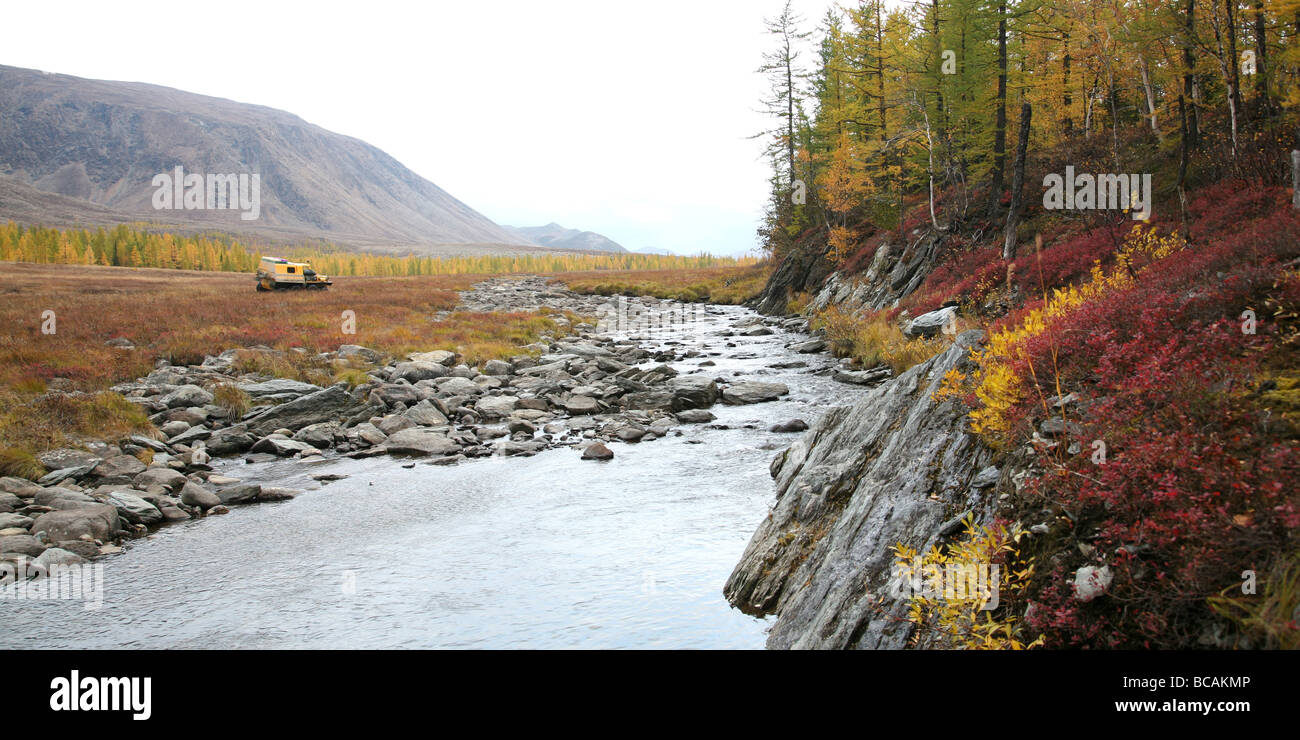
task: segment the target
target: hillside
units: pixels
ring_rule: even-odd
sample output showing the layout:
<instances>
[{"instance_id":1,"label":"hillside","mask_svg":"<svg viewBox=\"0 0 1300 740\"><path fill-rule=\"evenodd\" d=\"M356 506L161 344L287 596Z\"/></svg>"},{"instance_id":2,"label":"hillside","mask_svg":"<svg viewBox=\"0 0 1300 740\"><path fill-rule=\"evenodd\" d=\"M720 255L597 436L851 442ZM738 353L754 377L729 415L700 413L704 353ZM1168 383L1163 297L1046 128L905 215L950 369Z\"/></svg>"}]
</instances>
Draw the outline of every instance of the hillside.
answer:
<instances>
[{"instance_id":1,"label":"hillside","mask_svg":"<svg viewBox=\"0 0 1300 740\"><path fill-rule=\"evenodd\" d=\"M287 112L148 84L92 80L0 65L0 172L15 182L0 181L0 217L58 225L157 221L169 226L213 228L285 239L320 238L377 251L441 253L434 245L515 245L523 241L374 146L324 129ZM197 174L260 173L260 212L256 220L241 220L239 210L155 210L153 178L178 166Z\"/></svg>"}]
</instances>

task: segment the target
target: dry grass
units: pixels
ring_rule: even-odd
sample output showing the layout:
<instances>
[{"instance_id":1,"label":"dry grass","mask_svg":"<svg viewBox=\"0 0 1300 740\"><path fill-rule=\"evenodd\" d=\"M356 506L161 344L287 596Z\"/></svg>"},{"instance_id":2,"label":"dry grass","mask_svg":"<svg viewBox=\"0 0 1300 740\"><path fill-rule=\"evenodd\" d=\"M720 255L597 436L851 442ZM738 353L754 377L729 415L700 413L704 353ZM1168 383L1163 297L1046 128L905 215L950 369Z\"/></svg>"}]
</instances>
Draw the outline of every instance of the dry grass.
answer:
<instances>
[{"instance_id":1,"label":"dry grass","mask_svg":"<svg viewBox=\"0 0 1300 740\"><path fill-rule=\"evenodd\" d=\"M148 374L160 358L176 364L195 364L228 348L266 346L284 353L243 352L237 362L242 370L315 382L365 382L364 363L322 364L315 356L344 344L360 344L396 358L413 351L444 349L460 352L470 364L511 356L546 332L561 333L552 318L538 313L451 313L435 321L435 315L454 309L460 291L484 278L472 275L407 277L357 277L339 281L331 291L255 292L252 275L153 269L0 263L0 321L6 330L0 337L0 448L6 469L32 472L27 452L65 443L77 435L109 437L150 427L135 405L73 399L47 407L30 403L46 390L95 391ZM53 311L55 333L42 333L43 313ZM121 349L104 344L115 337L128 339L136 349ZM355 314L355 334L344 334L345 310ZM238 398L224 400L232 412L240 406ZM121 398L108 393L94 398Z\"/></svg>"},{"instance_id":2,"label":"dry grass","mask_svg":"<svg viewBox=\"0 0 1300 740\"><path fill-rule=\"evenodd\" d=\"M721 304L738 304L757 296L766 283L772 268L767 264L761 263L756 265L700 268L695 269L573 272L554 275L573 291L586 294L639 296L645 295L688 302L709 302Z\"/></svg>"},{"instance_id":3,"label":"dry grass","mask_svg":"<svg viewBox=\"0 0 1300 740\"><path fill-rule=\"evenodd\" d=\"M896 324L882 314L861 314L841 310L835 305L814 316L812 323L813 329L824 329L833 354L838 357L854 357L865 369L887 364L895 376L947 349L951 344L951 338L942 335L929 339L920 338L909 339Z\"/></svg>"}]
</instances>

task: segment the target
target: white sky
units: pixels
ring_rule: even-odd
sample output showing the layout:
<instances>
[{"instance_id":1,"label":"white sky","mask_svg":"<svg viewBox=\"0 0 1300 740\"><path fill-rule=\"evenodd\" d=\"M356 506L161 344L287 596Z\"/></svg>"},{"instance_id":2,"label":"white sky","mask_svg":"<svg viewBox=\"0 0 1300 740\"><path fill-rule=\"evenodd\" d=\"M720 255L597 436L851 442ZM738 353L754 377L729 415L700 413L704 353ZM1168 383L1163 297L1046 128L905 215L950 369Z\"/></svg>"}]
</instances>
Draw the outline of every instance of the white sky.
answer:
<instances>
[{"instance_id":1,"label":"white sky","mask_svg":"<svg viewBox=\"0 0 1300 740\"><path fill-rule=\"evenodd\" d=\"M752 249L768 181L759 141L746 138L766 126L757 110L765 83L755 71L771 41L764 32L763 17L777 14L783 0L594 0L367 2L58 2L7 3L1 14L5 30L0 63L92 78L146 82L283 109L330 130L368 141L498 223L520 226L551 222L602 233L629 248L662 247L681 253L736 253ZM795 0L810 30L825 11L825 0Z\"/></svg>"}]
</instances>

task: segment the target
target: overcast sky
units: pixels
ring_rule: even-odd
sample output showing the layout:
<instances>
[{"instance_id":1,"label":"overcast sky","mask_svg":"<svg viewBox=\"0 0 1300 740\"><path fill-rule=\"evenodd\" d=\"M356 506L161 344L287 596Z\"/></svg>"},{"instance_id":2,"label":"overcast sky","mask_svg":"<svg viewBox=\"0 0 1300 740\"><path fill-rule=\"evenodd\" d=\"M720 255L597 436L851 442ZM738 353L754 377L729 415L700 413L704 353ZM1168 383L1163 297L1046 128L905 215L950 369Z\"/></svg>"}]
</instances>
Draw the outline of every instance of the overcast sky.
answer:
<instances>
[{"instance_id":1,"label":"overcast sky","mask_svg":"<svg viewBox=\"0 0 1300 740\"><path fill-rule=\"evenodd\" d=\"M736 253L756 248L755 231L765 196L767 173L759 142L746 138L766 125L757 111L764 84L756 70L771 40L764 32L763 18L778 13L783 0L592 0L368 2L99 2L6 3L0 63L92 78L146 82L283 109L330 130L356 137L377 146L496 222L519 226L555 222L604 234L630 249L661 247L681 253ZM795 0L810 27L824 12L823 0Z\"/></svg>"}]
</instances>

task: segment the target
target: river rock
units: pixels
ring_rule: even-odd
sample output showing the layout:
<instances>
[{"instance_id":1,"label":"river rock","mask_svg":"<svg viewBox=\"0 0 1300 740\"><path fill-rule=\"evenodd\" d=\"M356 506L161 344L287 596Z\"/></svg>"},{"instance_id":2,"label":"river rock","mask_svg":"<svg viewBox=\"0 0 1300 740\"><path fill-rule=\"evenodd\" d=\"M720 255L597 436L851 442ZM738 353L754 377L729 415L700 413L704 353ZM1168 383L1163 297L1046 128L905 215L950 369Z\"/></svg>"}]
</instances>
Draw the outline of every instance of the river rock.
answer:
<instances>
[{"instance_id":1,"label":"river rock","mask_svg":"<svg viewBox=\"0 0 1300 740\"><path fill-rule=\"evenodd\" d=\"M791 345L790 349L795 352L803 354L808 354L820 352L826 349L827 343L821 339L813 339L807 341L801 342Z\"/></svg>"},{"instance_id":2,"label":"river rock","mask_svg":"<svg viewBox=\"0 0 1300 740\"><path fill-rule=\"evenodd\" d=\"M220 497L203 487L193 482L187 482L180 491L181 502L186 505L206 510L221 504Z\"/></svg>"},{"instance_id":3,"label":"river rock","mask_svg":"<svg viewBox=\"0 0 1300 740\"><path fill-rule=\"evenodd\" d=\"M47 548L36 537L25 534L0 536L0 553L13 553L35 557L40 555Z\"/></svg>"},{"instance_id":4,"label":"river rock","mask_svg":"<svg viewBox=\"0 0 1300 740\"><path fill-rule=\"evenodd\" d=\"M0 477L0 491L4 492L19 498L32 498L44 488L28 480L10 476Z\"/></svg>"},{"instance_id":5,"label":"river rock","mask_svg":"<svg viewBox=\"0 0 1300 740\"><path fill-rule=\"evenodd\" d=\"M14 528L20 528L24 530L28 530L35 520L24 515L13 513L0 513L0 530Z\"/></svg>"},{"instance_id":6,"label":"river rock","mask_svg":"<svg viewBox=\"0 0 1300 740\"><path fill-rule=\"evenodd\" d=\"M85 562L84 558L78 554L58 547L53 547L44 550L33 562L33 566L47 574L54 568L79 565Z\"/></svg>"},{"instance_id":7,"label":"river rock","mask_svg":"<svg viewBox=\"0 0 1300 740\"><path fill-rule=\"evenodd\" d=\"M90 465L92 467L101 460L101 456L82 450L70 448L60 448L38 453L37 459L43 467L51 471Z\"/></svg>"},{"instance_id":8,"label":"river rock","mask_svg":"<svg viewBox=\"0 0 1300 740\"><path fill-rule=\"evenodd\" d=\"M516 407L518 400L515 396L489 396L479 399L475 404L475 408L487 418L503 418L509 415Z\"/></svg>"},{"instance_id":9,"label":"river rock","mask_svg":"<svg viewBox=\"0 0 1300 740\"><path fill-rule=\"evenodd\" d=\"M56 542L82 539L85 535L95 540L110 541L120 528L120 520L117 508L108 504L93 503L70 509L46 512L37 517L31 528L32 535L45 532L49 541Z\"/></svg>"},{"instance_id":10,"label":"river rock","mask_svg":"<svg viewBox=\"0 0 1300 740\"><path fill-rule=\"evenodd\" d=\"M512 373L513 369L512 365L508 362L501 360L494 359L486 362L483 367L483 374L490 376L508 376Z\"/></svg>"},{"instance_id":11,"label":"river rock","mask_svg":"<svg viewBox=\"0 0 1300 740\"><path fill-rule=\"evenodd\" d=\"M146 465L136 457L129 455L117 455L102 461L92 470L92 474L108 482L116 482L129 483L137 475L146 470Z\"/></svg>"},{"instance_id":12,"label":"river rock","mask_svg":"<svg viewBox=\"0 0 1300 740\"><path fill-rule=\"evenodd\" d=\"M409 408L402 415L416 425L423 426L442 426L448 424L448 419L431 400L426 399Z\"/></svg>"},{"instance_id":13,"label":"river rock","mask_svg":"<svg viewBox=\"0 0 1300 740\"><path fill-rule=\"evenodd\" d=\"M581 455L581 459L586 460L609 460L614 457L614 453L604 444L597 442L586 447Z\"/></svg>"},{"instance_id":14,"label":"river rock","mask_svg":"<svg viewBox=\"0 0 1300 740\"><path fill-rule=\"evenodd\" d=\"M388 452L395 454L401 454L419 456L451 454L459 450L459 446L443 434L424 428L413 428L400 431L386 439L383 445Z\"/></svg>"},{"instance_id":15,"label":"river rock","mask_svg":"<svg viewBox=\"0 0 1300 740\"><path fill-rule=\"evenodd\" d=\"M727 386L722 392L722 399L726 404L741 405L772 401L776 400L781 396L788 394L789 390L786 385L778 383L770 383L751 381L742 381Z\"/></svg>"},{"instance_id":16,"label":"river rock","mask_svg":"<svg viewBox=\"0 0 1300 740\"><path fill-rule=\"evenodd\" d=\"M441 378L448 376L448 370L444 365L432 362L411 361L397 364L393 369L393 378L403 379L413 384L421 380Z\"/></svg>"},{"instance_id":17,"label":"river rock","mask_svg":"<svg viewBox=\"0 0 1300 740\"><path fill-rule=\"evenodd\" d=\"M215 492L221 504L232 505L251 503L259 498L263 488L259 484L251 483L242 483L217 489Z\"/></svg>"},{"instance_id":18,"label":"river rock","mask_svg":"<svg viewBox=\"0 0 1300 740\"><path fill-rule=\"evenodd\" d=\"M344 385L338 384L271 408L261 414L234 427L259 436L265 436L278 429L283 428L295 431L310 425L346 418L363 405L349 393Z\"/></svg>"},{"instance_id":19,"label":"river rock","mask_svg":"<svg viewBox=\"0 0 1300 740\"><path fill-rule=\"evenodd\" d=\"M412 353L408 355L407 360L415 362L426 362L449 366L455 362L456 355L454 352L443 350L435 350L427 352Z\"/></svg>"},{"instance_id":20,"label":"river rock","mask_svg":"<svg viewBox=\"0 0 1300 740\"><path fill-rule=\"evenodd\" d=\"M563 402L564 408L571 416L597 414L600 410L600 406L596 399L586 396L572 396Z\"/></svg>"},{"instance_id":21,"label":"river rock","mask_svg":"<svg viewBox=\"0 0 1300 740\"><path fill-rule=\"evenodd\" d=\"M117 508L121 517L132 523L148 525L159 523L163 518L161 512L152 504L135 494L127 491L116 491L109 494L107 502Z\"/></svg>"},{"instance_id":22,"label":"river rock","mask_svg":"<svg viewBox=\"0 0 1300 740\"><path fill-rule=\"evenodd\" d=\"M808 424L804 421L800 419L794 419L789 421L774 425L769 428L769 432L780 433L789 433L802 432L808 430Z\"/></svg>"},{"instance_id":23,"label":"river rock","mask_svg":"<svg viewBox=\"0 0 1300 740\"><path fill-rule=\"evenodd\" d=\"M717 418L714 414L704 409L685 409L687 410L678 411L675 415L679 422L692 424L707 423L713 421Z\"/></svg>"},{"instance_id":24,"label":"river rock","mask_svg":"<svg viewBox=\"0 0 1300 740\"><path fill-rule=\"evenodd\" d=\"M213 402L213 394L196 385L188 384L179 387L162 397L159 402L168 408L203 406Z\"/></svg>"},{"instance_id":25,"label":"river rock","mask_svg":"<svg viewBox=\"0 0 1300 740\"><path fill-rule=\"evenodd\" d=\"M282 457L286 457L306 452L316 452L317 448L305 442L298 441L280 434L271 434L255 443L250 450L255 453L259 452L275 454Z\"/></svg>"},{"instance_id":26,"label":"river rock","mask_svg":"<svg viewBox=\"0 0 1300 740\"><path fill-rule=\"evenodd\" d=\"M672 407L673 411L706 407L711 405L719 399L719 390L716 382L712 379L702 375L686 375L673 378L667 382L673 393Z\"/></svg>"},{"instance_id":27,"label":"river rock","mask_svg":"<svg viewBox=\"0 0 1300 740\"><path fill-rule=\"evenodd\" d=\"M891 371L887 366L868 370L857 371L837 369L832 373L832 379L842 383L858 385L868 385L886 381L891 375Z\"/></svg>"}]
</instances>

